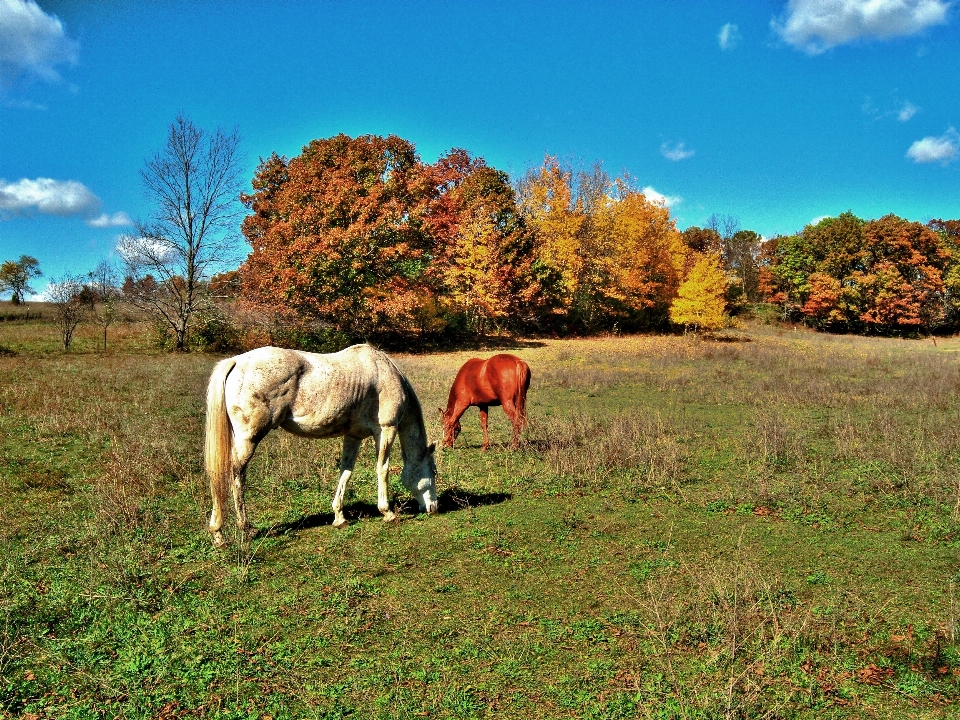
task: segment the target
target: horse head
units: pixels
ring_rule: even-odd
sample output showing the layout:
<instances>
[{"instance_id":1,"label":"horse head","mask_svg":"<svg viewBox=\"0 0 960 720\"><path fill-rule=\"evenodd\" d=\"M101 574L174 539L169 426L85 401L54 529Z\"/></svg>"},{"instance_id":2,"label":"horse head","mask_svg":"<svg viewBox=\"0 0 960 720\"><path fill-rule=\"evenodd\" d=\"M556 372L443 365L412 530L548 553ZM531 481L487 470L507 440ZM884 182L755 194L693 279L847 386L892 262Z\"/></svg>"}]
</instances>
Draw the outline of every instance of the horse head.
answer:
<instances>
[{"instance_id":1,"label":"horse head","mask_svg":"<svg viewBox=\"0 0 960 720\"><path fill-rule=\"evenodd\" d=\"M462 429L459 419L453 422L450 421L450 413L442 408L438 408L442 419L443 437L441 447L447 448L452 447L456 439L460 434Z\"/></svg>"},{"instance_id":2,"label":"horse head","mask_svg":"<svg viewBox=\"0 0 960 720\"><path fill-rule=\"evenodd\" d=\"M435 460L436 442L431 442L426 447L421 457L404 463L401 479L402 483L418 502L420 510L431 514L438 513L438 505L436 487L437 470Z\"/></svg>"}]
</instances>

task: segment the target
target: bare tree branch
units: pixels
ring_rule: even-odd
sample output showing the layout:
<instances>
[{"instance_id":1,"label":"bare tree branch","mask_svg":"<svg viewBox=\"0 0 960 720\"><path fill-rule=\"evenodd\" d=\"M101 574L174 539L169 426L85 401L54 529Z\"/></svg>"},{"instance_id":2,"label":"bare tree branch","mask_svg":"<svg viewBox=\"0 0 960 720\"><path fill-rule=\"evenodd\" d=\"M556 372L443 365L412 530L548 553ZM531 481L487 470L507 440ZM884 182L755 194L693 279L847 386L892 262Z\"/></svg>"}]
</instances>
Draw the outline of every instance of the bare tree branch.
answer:
<instances>
[{"instance_id":1,"label":"bare tree branch","mask_svg":"<svg viewBox=\"0 0 960 720\"><path fill-rule=\"evenodd\" d=\"M236 222L242 211L239 201L240 178L238 149L240 140L236 131L228 133L220 129L208 134L181 115L171 124L165 146L144 164L141 175L147 197L156 203L156 210L149 221L135 224L136 233L122 237L117 248L127 267L131 282L124 284L124 298L136 306L148 310L169 325L175 336L177 349L185 349L192 316L207 302L206 282L213 272L238 260Z\"/></svg>"}]
</instances>

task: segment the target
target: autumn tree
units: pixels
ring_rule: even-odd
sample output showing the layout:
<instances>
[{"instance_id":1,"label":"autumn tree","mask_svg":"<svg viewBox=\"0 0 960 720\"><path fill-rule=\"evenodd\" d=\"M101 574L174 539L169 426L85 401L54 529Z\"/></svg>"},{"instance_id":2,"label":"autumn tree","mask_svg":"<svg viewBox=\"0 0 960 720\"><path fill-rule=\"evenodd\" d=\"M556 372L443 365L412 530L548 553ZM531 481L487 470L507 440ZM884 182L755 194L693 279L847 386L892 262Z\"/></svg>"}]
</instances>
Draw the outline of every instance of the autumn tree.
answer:
<instances>
[{"instance_id":1,"label":"autumn tree","mask_svg":"<svg viewBox=\"0 0 960 720\"><path fill-rule=\"evenodd\" d=\"M554 286L544 284L545 292L555 294L555 306L570 324L589 330L617 323L627 327L651 326L663 321L679 281L686 249L666 207L650 201L624 178L610 178L599 165L576 172L561 165L557 159L548 156L542 167L528 173L517 185L519 203L525 220L534 235L536 259L541 265L553 272L558 281Z\"/></svg>"},{"instance_id":2,"label":"autumn tree","mask_svg":"<svg viewBox=\"0 0 960 720\"><path fill-rule=\"evenodd\" d=\"M943 316L944 274L951 256L935 232L921 223L908 221L890 214L864 225L863 273L853 273L851 278L862 298L860 320L872 328L929 328L938 324Z\"/></svg>"},{"instance_id":3,"label":"autumn tree","mask_svg":"<svg viewBox=\"0 0 960 720\"><path fill-rule=\"evenodd\" d=\"M507 175L461 149L453 149L432 165L422 162L411 143L395 136L339 136L310 142L297 157L288 159L274 155L262 161L253 182L254 193L243 197L251 211L242 228L253 249L240 271L243 302L260 308L285 307L290 318L337 327L356 336L403 333L432 334L450 325L481 335L490 328L528 323L541 296L531 237L521 217Z\"/></svg>"},{"instance_id":4,"label":"autumn tree","mask_svg":"<svg viewBox=\"0 0 960 720\"><path fill-rule=\"evenodd\" d=\"M676 297L671 304L669 312L672 323L696 330L713 330L722 328L726 321L725 310L726 306L727 278L716 254L700 254L693 263L686 277L680 285Z\"/></svg>"},{"instance_id":5,"label":"autumn tree","mask_svg":"<svg viewBox=\"0 0 960 720\"><path fill-rule=\"evenodd\" d=\"M461 316L468 330L481 335L491 326L529 326L535 323L536 314L541 311L542 287L533 255L533 238L520 215L513 190L506 173L490 167L480 158L472 158L465 150L455 149L438 161L432 168L439 178L442 192L428 220L437 240L436 271L440 277L439 290L451 320Z\"/></svg>"},{"instance_id":6,"label":"autumn tree","mask_svg":"<svg viewBox=\"0 0 960 720\"><path fill-rule=\"evenodd\" d=\"M675 297L683 274L688 250L665 205L649 201L643 193L629 188L624 182L618 182L615 197L608 202L613 221L608 231L610 242L605 249L607 254L604 294L607 301L603 305L613 317L625 322L628 327L646 327L658 324L667 317L671 303Z\"/></svg>"},{"instance_id":7,"label":"autumn tree","mask_svg":"<svg viewBox=\"0 0 960 720\"><path fill-rule=\"evenodd\" d=\"M778 239L775 263L771 269L789 302L816 325L839 329L888 331L896 329L930 329L943 323L948 313L945 302L949 290L944 277L950 278L952 252L941 236L929 227L891 215L867 223L849 212L806 227L800 234Z\"/></svg>"},{"instance_id":8,"label":"autumn tree","mask_svg":"<svg viewBox=\"0 0 960 720\"><path fill-rule=\"evenodd\" d=\"M778 260L777 253L780 241L780 236L776 236L760 243L757 259L757 293L759 301L774 304L782 304L786 302L787 296L783 289L781 282L774 270Z\"/></svg>"},{"instance_id":9,"label":"autumn tree","mask_svg":"<svg viewBox=\"0 0 960 720\"><path fill-rule=\"evenodd\" d=\"M241 268L242 295L253 305L282 307L295 316L311 318L357 333L373 332L377 315L392 317L431 311L429 300L433 294L433 279L427 272L434 243L424 224L438 190L411 143L395 136L385 138L371 135L354 138L342 135L310 142L297 157L288 160L275 154L260 163L253 181L254 193L242 196L251 213L244 220L242 230L253 250Z\"/></svg>"},{"instance_id":10,"label":"autumn tree","mask_svg":"<svg viewBox=\"0 0 960 720\"><path fill-rule=\"evenodd\" d=\"M697 226L690 226L681 233L681 239L691 252L688 256L688 261L692 263L699 259L699 255L708 254L720 255L723 251L723 242L722 238L717 230L709 227L701 228Z\"/></svg>"},{"instance_id":11,"label":"autumn tree","mask_svg":"<svg viewBox=\"0 0 960 720\"><path fill-rule=\"evenodd\" d=\"M517 183L518 200L525 222L534 234L536 244L535 255L538 262L552 274L556 281L552 286L543 288L549 296L547 304L555 308L558 315L574 316L583 311L577 305L588 292L585 288L590 274L589 259L581 243L586 218L582 205L575 196L572 171L561 166L557 158L548 156L541 167L530 171Z\"/></svg>"},{"instance_id":12,"label":"autumn tree","mask_svg":"<svg viewBox=\"0 0 960 720\"><path fill-rule=\"evenodd\" d=\"M31 280L41 277L42 273L39 269L39 263L36 258L26 255L21 255L17 261L6 261L0 264L0 293L10 292L12 305L19 305L23 303L27 294L35 295L36 291L31 288L29 284Z\"/></svg>"},{"instance_id":13,"label":"autumn tree","mask_svg":"<svg viewBox=\"0 0 960 720\"><path fill-rule=\"evenodd\" d=\"M228 133L220 128L211 133L196 127L193 122L181 115L171 124L164 147L145 163L141 176L146 196L156 206L150 221L136 223L136 233L121 238L117 248L126 263L131 283L125 288L124 299L149 312L173 333L175 350L186 350L188 332L195 315L207 302L207 279L218 268L234 260L235 248L232 224L239 214L239 137L236 131ZM155 281L145 286L137 282L148 275Z\"/></svg>"}]
</instances>

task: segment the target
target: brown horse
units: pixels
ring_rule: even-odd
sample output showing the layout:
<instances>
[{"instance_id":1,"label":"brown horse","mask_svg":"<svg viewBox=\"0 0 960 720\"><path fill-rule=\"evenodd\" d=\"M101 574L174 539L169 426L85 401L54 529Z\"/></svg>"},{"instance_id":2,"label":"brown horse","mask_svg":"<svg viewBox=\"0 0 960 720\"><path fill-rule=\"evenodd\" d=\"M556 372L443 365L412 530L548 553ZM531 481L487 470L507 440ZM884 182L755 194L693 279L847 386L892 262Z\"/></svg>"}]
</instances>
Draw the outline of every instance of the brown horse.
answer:
<instances>
[{"instance_id":1,"label":"brown horse","mask_svg":"<svg viewBox=\"0 0 960 720\"><path fill-rule=\"evenodd\" d=\"M459 371L450 391L446 410L441 409L444 435L442 447L452 447L461 430L460 418L470 406L478 406L484 439L483 451L490 446L487 427L489 406L501 406L513 425L512 448L518 447L520 433L526 424L525 402L531 375L529 366L518 357L507 354L500 354L485 360L474 358L467 361Z\"/></svg>"}]
</instances>

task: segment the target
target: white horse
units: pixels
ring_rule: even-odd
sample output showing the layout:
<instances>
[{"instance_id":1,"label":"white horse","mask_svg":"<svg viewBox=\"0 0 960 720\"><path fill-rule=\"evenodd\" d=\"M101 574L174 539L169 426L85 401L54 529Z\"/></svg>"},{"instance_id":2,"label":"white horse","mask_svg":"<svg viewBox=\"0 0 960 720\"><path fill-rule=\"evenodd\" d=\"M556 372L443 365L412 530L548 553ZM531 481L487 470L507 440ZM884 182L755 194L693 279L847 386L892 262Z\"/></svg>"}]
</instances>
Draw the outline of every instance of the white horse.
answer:
<instances>
[{"instance_id":1,"label":"white horse","mask_svg":"<svg viewBox=\"0 0 960 720\"><path fill-rule=\"evenodd\" d=\"M342 509L345 490L364 438L372 436L376 442L378 489L378 507L386 521L396 520L387 496L390 450L399 435L403 460L402 484L413 494L423 512L437 513L435 443L428 444L421 407L412 385L387 355L367 345L356 345L337 353L324 355L266 346L222 361L215 366L208 385L205 448L205 466L210 483L213 506L209 526L216 548L226 544L221 532L228 483L232 484L238 526L244 535L249 533L243 497L244 474L257 446L270 430L280 427L292 433L311 438L344 437L340 477L332 504L335 528L347 526Z\"/></svg>"}]
</instances>

